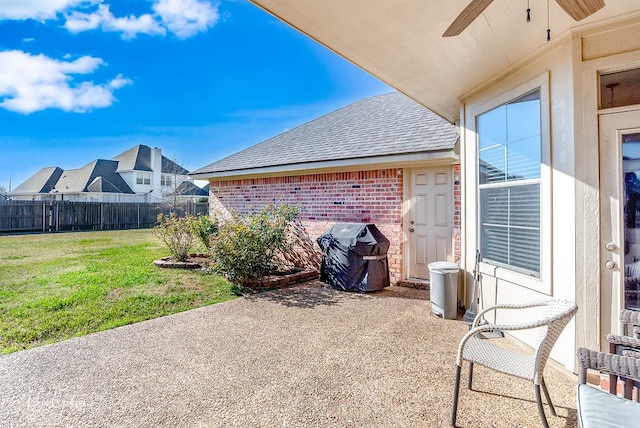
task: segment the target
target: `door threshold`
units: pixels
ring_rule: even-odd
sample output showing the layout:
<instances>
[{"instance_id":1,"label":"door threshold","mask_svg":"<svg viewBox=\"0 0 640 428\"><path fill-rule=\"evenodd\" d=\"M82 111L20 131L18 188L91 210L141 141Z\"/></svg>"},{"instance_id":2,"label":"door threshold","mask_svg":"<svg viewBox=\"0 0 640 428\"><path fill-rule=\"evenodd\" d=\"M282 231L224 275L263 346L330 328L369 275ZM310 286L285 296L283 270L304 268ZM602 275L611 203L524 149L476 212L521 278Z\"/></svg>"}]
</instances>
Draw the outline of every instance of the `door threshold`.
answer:
<instances>
[{"instance_id":1,"label":"door threshold","mask_svg":"<svg viewBox=\"0 0 640 428\"><path fill-rule=\"evenodd\" d=\"M414 278L405 278L407 279L402 279L397 282L396 285L404 287L414 288L426 290L430 290L430 281L426 279Z\"/></svg>"}]
</instances>

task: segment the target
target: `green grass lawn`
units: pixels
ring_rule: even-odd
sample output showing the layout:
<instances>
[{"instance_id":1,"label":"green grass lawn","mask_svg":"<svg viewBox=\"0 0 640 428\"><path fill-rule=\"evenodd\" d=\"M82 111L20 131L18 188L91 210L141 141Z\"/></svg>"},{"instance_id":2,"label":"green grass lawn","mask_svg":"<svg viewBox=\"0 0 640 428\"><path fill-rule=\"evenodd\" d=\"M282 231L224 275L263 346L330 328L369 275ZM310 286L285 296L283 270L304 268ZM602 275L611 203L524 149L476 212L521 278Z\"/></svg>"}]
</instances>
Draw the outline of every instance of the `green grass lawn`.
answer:
<instances>
[{"instance_id":1,"label":"green grass lawn","mask_svg":"<svg viewBox=\"0 0 640 428\"><path fill-rule=\"evenodd\" d=\"M186 310L235 298L233 286L219 276L199 271L188 271L173 269L159 269L152 264L153 260L170 254L150 230L128 230L124 231L88 232L10 236L0 236L0 353L4 354Z\"/></svg>"}]
</instances>

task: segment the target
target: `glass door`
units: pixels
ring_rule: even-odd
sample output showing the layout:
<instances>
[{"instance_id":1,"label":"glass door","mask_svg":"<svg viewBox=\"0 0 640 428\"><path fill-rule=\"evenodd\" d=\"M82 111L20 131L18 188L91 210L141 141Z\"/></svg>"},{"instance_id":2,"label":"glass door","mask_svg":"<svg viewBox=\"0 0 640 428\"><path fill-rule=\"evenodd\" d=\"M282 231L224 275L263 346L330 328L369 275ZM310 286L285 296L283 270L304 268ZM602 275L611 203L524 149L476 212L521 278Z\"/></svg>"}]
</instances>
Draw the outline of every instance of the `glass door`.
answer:
<instances>
[{"instance_id":1,"label":"glass door","mask_svg":"<svg viewBox=\"0 0 640 428\"><path fill-rule=\"evenodd\" d=\"M620 310L624 308L640 311L640 110L601 114L599 119L600 187L600 335L601 344L605 343L604 336L610 332L619 332L618 318Z\"/></svg>"}]
</instances>

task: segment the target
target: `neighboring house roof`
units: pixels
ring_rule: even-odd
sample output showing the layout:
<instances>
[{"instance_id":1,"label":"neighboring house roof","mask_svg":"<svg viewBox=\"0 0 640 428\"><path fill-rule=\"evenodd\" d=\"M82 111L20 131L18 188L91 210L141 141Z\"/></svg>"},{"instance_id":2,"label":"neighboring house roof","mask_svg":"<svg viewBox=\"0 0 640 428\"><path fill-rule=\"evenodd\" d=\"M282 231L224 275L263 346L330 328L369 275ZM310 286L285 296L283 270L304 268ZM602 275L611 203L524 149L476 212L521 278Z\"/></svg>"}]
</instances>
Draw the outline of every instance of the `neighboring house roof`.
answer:
<instances>
[{"instance_id":1,"label":"neighboring house roof","mask_svg":"<svg viewBox=\"0 0 640 428\"><path fill-rule=\"evenodd\" d=\"M138 145L114 157L113 160L118 161L119 163L117 172L132 171L145 171L149 172L153 171L152 166L152 150L149 146L143 145ZM184 175L188 174L188 171L173 161L162 155L161 166L161 173L170 173L180 175Z\"/></svg>"},{"instance_id":2,"label":"neighboring house roof","mask_svg":"<svg viewBox=\"0 0 640 428\"><path fill-rule=\"evenodd\" d=\"M277 166L385 156L393 155L453 150L458 140L458 132L457 127L409 98L397 92L393 92L364 99L330 113L192 172L192 176L205 176L223 172L253 170L261 168Z\"/></svg>"},{"instance_id":3,"label":"neighboring house roof","mask_svg":"<svg viewBox=\"0 0 640 428\"><path fill-rule=\"evenodd\" d=\"M208 186L206 191L198 186L192 182L188 181L184 181L176 188L175 193L179 195L186 196L190 196L209 197Z\"/></svg>"},{"instance_id":4,"label":"neighboring house roof","mask_svg":"<svg viewBox=\"0 0 640 428\"><path fill-rule=\"evenodd\" d=\"M179 165L175 162L163 156L162 157L162 162L161 171L162 173L180 175L185 175L189 174L189 171Z\"/></svg>"},{"instance_id":5,"label":"neighboring house roof","mask_svg":"<svg viewBox=\"0 0 640 428\"><path fill-rule=\"evenodd\" d=\"M64 171L58 167L44 167L24 182L14 189L11 193L48 193L53 188Z\"/></svg>"},{"instance_id":6,"label":"neighboring house roof","mask_svg":"<svg viewBox=\"0 0 640 428\"><path fill-rule=\"evenodd\" d=\"M119 172L142 171L152 172L152 149L144 145L138 145L122 153L111 160L97 159L78 169L63 170L58 167L51 167L43 168L11 192L11 194L19 195L43 193L58 193L65 194L89 192L100 193L114 193L131 194L135 193L121 176ZM189 171L161 155L161 173L187 175Z\"/></svg>"},{"instance_id":7,"label":"neighboring house roof","mask_svg":"<svg viewBox=\"0 0 640 428\"><path fill-rule=\"evenodd\" d=\"M114 160L105 160L99 159L90 163L79 169L65 170L52 191L54 193L73 193L90 192L119 193L134 194L132 190L117 172L118 162Z\"/></svg>"}]
</instances>

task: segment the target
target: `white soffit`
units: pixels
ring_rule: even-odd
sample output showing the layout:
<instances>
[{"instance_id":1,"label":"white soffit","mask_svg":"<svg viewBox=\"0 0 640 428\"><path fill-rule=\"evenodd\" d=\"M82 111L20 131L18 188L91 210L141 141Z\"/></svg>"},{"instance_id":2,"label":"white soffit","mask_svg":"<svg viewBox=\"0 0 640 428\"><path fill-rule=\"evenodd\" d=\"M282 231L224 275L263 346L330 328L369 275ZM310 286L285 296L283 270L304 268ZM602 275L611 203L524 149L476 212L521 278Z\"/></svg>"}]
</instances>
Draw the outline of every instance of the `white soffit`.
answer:
<instances>
[{"instance_id":1,"label":"white soffit","mask_svg":"<svg viewBox=\"0 0 640 428\"><path fill-rule=\"evenodd\" d=\"M527 0L495 0L460 36L445 38L440 36L460 12L466 7L469 0L252 0L255 4L402 92L451 121L459 116L459 98L516 64L526 60L527 56L551 45L572 27L580 27L620 16L640 13L640 2L636 0L605 0L607 6L580 22L573 21L553 0L549 1L549 23L552 39L550 43L546 41L547 17L547 0L529 0L532 20L526 23Z\"/></svg>"}]
</instances>

